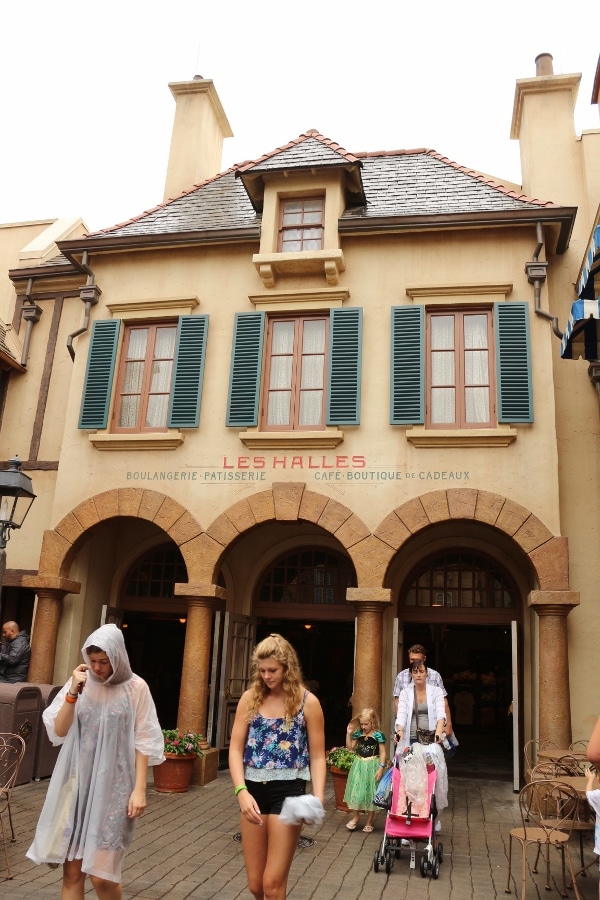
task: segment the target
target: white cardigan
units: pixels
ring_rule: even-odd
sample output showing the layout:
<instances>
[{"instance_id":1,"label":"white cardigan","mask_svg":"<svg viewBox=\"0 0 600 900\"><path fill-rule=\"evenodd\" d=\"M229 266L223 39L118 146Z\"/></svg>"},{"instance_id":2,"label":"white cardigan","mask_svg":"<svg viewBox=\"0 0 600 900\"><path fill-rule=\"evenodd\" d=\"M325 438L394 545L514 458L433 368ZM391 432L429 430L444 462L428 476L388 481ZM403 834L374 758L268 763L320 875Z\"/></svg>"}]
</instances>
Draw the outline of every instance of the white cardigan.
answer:
<instances>
[{"instance_id":1,"label":"white cardigan","mask_svg":"<svg viewBox=\"0 0 600 900\"><path fill-rule=\"evenodd\" d=\"M399 697L397 714L395 726L396 730L403 728L403 738L408 740L410 735L410 727L413 709L415 694L414 684L412 683L402 690ZM439 687L426 683L426 690L429 725L429 730L435 730L439 719L445 720L445 707L443 691Z\"/></svg>"}]
</instances>

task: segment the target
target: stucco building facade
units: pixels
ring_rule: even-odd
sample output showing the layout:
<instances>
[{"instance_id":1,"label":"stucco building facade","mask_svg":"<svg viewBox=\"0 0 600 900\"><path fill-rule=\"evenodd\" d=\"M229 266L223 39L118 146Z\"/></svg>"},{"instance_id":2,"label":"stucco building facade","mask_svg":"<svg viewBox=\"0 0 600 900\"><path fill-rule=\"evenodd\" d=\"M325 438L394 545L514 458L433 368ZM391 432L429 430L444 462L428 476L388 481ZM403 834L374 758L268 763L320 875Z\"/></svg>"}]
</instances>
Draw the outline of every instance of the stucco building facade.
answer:
<instances>
[{"instance_id":1,"label":"stucco building facade","mask_svg":"<svg viewBox=\"0 0 600 900\"><path fill-rule=\"evenodd\" d=\"M62 682L77 662L82 639L106 617L123 624L135 669L151 683L165 728L174 724L207 732L213 746L224 750L254 641L272 631L284 632L299 649L306 677L318 683L332 739L341 740L350 707L376 706L389 727L393 678L412 642L424 643L448 682L457 731L500 736L509 748L536 734L563 744L588 734L600 710L589 686L598 679L595 549L599 527L598 398L585 361L561 359L559 333L567 320L600 201L600 131L575 134L572 114L580 76L554 75L545 55L536 76L517 82L511 135L520 142L524 184L510 185L462 167L429 149L354 154L312 130L256 159L220 173L222 141L232 133L212 81L199 79L171 85L177 109L163 204L123 224L87 235L78 223L63 223L66 234L45 233L47 246L12 263L2 315L22 344L32 306L41 311L29 332L24 371L9 377L0 434L3 459L18 451L38 495L33 511L9 548L7 578L33 616L31 681Z\"/></svg>"}]
</instances>

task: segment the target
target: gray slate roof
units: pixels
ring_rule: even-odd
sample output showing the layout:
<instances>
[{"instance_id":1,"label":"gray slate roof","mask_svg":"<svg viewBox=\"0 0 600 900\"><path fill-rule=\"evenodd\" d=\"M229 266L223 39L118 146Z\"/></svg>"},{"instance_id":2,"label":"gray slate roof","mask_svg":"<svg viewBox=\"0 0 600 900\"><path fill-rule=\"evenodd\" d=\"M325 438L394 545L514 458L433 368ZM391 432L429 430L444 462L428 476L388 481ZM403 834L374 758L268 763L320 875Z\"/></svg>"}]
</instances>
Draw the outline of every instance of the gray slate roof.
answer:
<instances>
[{"instance_id":1,"label":"gray slate roof","mask_svg":"<svg viewBox=\"0 0 600 900\"><path fill-rule=\"evenodd\" d=\"M364 220L392 217L504 212L547 207L555 205L520 195L429 150L399 151L352 155L315 131L311 131L256 161L243 163L194 187L189 191L129 221L95 233L92 237L111 236L138 236L242 229L260 225L261 217L253 208L241 179L235 175L287 168L345 166L360 167L367 205L346 208L342 219L360 218Z\"/></svg>"},{"instance_id":2,"label":"gray slate roof","mask_svg":"<svg viewBox=\"0 0 600 900\"><path fill-rule=\"evenodd\" d=\"M395 216L444 215L477 212L496 212L548 207L547 203L517 195L449 161L432 151L417 151L412 153L392 154L366 157L363 161L362 179L367 202L365 207L346 209L341 218Z\"/></svg>"},{"instance_id":3,"label":"gray slate roof","mask_svg":"<svg viewBox=\"0 0 600 900\"><path fill-rule=\"evenodd\" d=\"M238 171L242 173L249 171L256 173L285 169L302 168L309 166L339 166L349 162L356 163L356 158L339 146L314 130L311 130L283 147L269 153L256 160L238 167Z\"/></svg>"},{"instance_id":4,"label":"gray slate roof","mask_svg":"<svg viewBox=\"0 0 600 900\"><path fill-rule=\"evenodd\" d=\"M242 182L235 177L235 171L232 169L196 187L183 195L157 207L128 222L103 230L100 234L106 233L112 236L125 235L146 235L243 228L260 224L260 218L252 207Z\"/></svg>"}]
</instances>

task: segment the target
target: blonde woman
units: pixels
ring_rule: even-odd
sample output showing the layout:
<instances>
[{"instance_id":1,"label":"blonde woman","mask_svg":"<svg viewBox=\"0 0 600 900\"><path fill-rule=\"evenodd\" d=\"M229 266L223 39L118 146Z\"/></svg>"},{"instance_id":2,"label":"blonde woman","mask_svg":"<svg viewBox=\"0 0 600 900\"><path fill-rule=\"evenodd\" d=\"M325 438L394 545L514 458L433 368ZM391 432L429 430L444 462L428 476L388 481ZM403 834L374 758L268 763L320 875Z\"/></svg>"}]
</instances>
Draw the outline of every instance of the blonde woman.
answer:
<instances>
[{"instance_id":1,"label":"blonde woman","mask_svg":"<svg viewBox=\"0 0 600 900\"><path fill-rule=\"evenodd\" d=\"M229 768L240 810L242 843L249 889L257 900L285 900L290 868L302 826L284 824L279 819L284 799L303 795L310 777L314 794L323 804L326 773L323 713L318 699L305 688L295 650L281 635L271 634L256 646L253 655L252 685L239 700L230 742Z\"/></svg>"}]
</instances>

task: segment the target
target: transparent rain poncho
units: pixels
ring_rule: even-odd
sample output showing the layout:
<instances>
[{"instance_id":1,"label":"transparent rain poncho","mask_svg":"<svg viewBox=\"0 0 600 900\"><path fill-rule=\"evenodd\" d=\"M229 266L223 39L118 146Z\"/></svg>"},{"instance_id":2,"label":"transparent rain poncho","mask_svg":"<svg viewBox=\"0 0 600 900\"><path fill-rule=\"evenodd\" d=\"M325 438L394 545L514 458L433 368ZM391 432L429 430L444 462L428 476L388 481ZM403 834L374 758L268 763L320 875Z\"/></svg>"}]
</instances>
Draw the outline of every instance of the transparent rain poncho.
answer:
<instances>
[{"instance_id":1,"label":"transparent rain poncho","mask_svg":"<svg viewBox=\"0 0 600 900\"><path fill-rule=\"evenodd\" d=\"M147 684L131 670L121 631L113 624L103 626L89 636L82 649L84 661L89 664L86 647L100 647L109 658L114 673L103 683L89 669L86 685L76 704L73 724L64 738L55 733L54 723L71 683L71 678L42 715L50 739L54 745L62 745L50 783L34 839L26 855L36 863L62 863L66 860L82 859L82 872L120 883L123 857L133 835L135 821L127 816L128 801L135 783L135 750L148 757L150 766L164 761L164 743L154 704Z\"/></svg>"}]
</instances>

